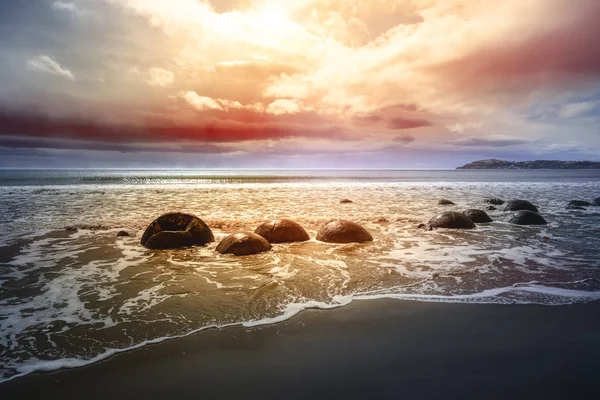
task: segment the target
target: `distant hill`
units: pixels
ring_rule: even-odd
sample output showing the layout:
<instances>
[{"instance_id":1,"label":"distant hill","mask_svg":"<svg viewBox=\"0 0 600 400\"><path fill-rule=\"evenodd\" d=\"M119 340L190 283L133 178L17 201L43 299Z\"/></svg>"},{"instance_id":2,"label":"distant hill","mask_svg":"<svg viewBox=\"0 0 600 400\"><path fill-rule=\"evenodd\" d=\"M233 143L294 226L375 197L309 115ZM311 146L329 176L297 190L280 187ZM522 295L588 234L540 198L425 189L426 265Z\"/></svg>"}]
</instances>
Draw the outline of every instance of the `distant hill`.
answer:
<instances>
[{"instance_id":1,"label":"distant hill","mask_svg":"<svg viewBox=\"0 0 600 400\"><path fill-rule=\"evenodd\" d=\"M487 159L472 162L456 168L457 169L600 169L600 162L588 161L569 161L547 160L523 161L519 162L494 159Z\"/></svg>"}]
</instances>

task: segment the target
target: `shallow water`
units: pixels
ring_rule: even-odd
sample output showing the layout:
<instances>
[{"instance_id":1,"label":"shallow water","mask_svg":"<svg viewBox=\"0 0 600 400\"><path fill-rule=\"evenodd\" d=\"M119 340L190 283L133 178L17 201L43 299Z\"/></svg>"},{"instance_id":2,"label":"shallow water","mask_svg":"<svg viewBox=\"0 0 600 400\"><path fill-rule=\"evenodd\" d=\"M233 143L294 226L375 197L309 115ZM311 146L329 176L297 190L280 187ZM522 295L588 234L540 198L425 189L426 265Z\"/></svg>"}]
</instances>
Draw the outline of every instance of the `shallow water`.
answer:
<instances>
[{"instance_id":1,"label":"shallow water","mask_svg":"<svg viewBox=\"0 0 600 400\"><path fill-rule=\"evenodd\" d=\"M576 198L590 201L600 195L600 171L99 171L4 171L0 173L0 381L33 371L81 365L101 359L116 352L211 327L242 323L249 326L285 319L308 307L339 307L355 299L387 297L427 301L562 304L600 299L600 206L581 211L564 210L567 202ZM263 221L282 217L294 219L306 228L313 239L319 227L334 217L361 222L374 236L374 243L338 245L314 242L274 245L271 252L239 258L214 252L217 242L228 234L238 230L252 231ZM465 232L416 230L416 226L442 211L484 207L483 198L528 199L538 206L550 225L542 227L520 227L505 222L511 214L500 211L489 212L495 222ZM169 211L190 212L202 218L213 230L217 241L205 247L168 251L148 251L138 244L144 229L156 216ZM437 206L438 198L452 199L457 206ZM128 230L132 237L115 238L118 230ZM355 201L351 204L339 204L344 197Z\"/></svg>"}]
</instances>

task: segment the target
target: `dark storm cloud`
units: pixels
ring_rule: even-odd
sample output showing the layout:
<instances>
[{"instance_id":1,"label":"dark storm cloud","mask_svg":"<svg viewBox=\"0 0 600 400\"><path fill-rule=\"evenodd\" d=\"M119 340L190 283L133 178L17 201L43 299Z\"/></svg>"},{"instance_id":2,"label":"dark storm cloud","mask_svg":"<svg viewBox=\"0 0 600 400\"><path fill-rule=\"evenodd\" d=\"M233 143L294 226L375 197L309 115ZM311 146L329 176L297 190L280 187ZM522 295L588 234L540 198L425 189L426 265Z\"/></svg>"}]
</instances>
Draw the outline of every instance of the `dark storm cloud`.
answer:
<instances>
[{"instance_id":1,"label":"dark storm cloud","mask_svg":"<svg viewBox=\"0 0 600 400\"><path fill-rule=\"evenodd\" d=\"M187 142L208 143L229 143L291 138L291 137L314 138L335 138L343 140L349 140L344 130L334 125L319 126L315 127L271 121L263 124L250 124L238 121L213 119L198 119L198 123L178 123L168 120L152 122L146 125L122 124L105 124L94 120L82 118L54 118L39 114L17 113L0 109L0 136L10 137L12 141L16 135L22 138L72 140L91 143L130 144Z\"/></svg>"}]
</instances>

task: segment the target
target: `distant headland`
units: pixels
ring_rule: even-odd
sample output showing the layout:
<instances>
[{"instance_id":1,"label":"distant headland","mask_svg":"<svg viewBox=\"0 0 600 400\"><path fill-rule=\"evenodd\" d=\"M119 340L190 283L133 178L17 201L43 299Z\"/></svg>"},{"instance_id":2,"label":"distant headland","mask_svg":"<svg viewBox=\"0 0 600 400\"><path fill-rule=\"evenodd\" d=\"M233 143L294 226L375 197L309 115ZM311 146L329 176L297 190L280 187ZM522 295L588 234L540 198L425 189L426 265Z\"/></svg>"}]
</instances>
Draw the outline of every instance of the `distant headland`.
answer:
<instances>
[{"instance_id":1,"label":"distant headland","mask_svg":"<svg viewBox=\"0 0 600 400\"><path fill-rule=\"evenodd\" d=\"M495 159L487 159L472 162L456 168L457 169L600 169L600 162L588 161L570 161L548 160L522 161L510 161Z\"/></svg>"}]
</instances>

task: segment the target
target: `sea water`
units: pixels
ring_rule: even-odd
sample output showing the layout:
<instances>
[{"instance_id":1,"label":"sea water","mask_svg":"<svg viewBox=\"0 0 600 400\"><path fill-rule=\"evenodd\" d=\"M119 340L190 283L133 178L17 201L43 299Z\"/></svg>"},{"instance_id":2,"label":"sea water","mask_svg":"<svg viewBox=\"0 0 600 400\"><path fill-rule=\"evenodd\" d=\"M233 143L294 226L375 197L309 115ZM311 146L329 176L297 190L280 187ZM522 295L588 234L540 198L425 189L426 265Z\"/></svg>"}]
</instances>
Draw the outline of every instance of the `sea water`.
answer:
<instances>
[{"instance_id":1,"label":"sea water","mask_svg":"<svg viewBox=\"0 0 600 400\"><path fill-rule=\"evenodd\" d=\"M600 206L583 210L564 209L571 199L591 201L600 195L600 170L424 170L333 170L0 170L0 381L33 372L85 365L117 353L209 328L236 325L254 326L282 321L307 308L338 308L356 299L391 298L424 301L560 305L600 299ZM444 210L485 209L484 198L527 199L538 206L548 225L523 227L509 224L510 212L488 211L494 222L478 226L474 231L423 230L416 227ZM150 251L139 244L144 229L156 216L173 211L191 213L203 219L211 228L217 241L206 246L178 250ZM288 217L305 227L313 239L306 243L276 244L270 252L244 257L217 254L216 243L234 231L252 231L264 221ZM373 243L336 245L314 241L317 230L336 217L360 222L375 237ZM455 207L436 204L440 197L454 201ZM119 230L129 231L131 237L116 238ZM339 204L346 197L354 203Z\"/></svg>"}]
</instances>

